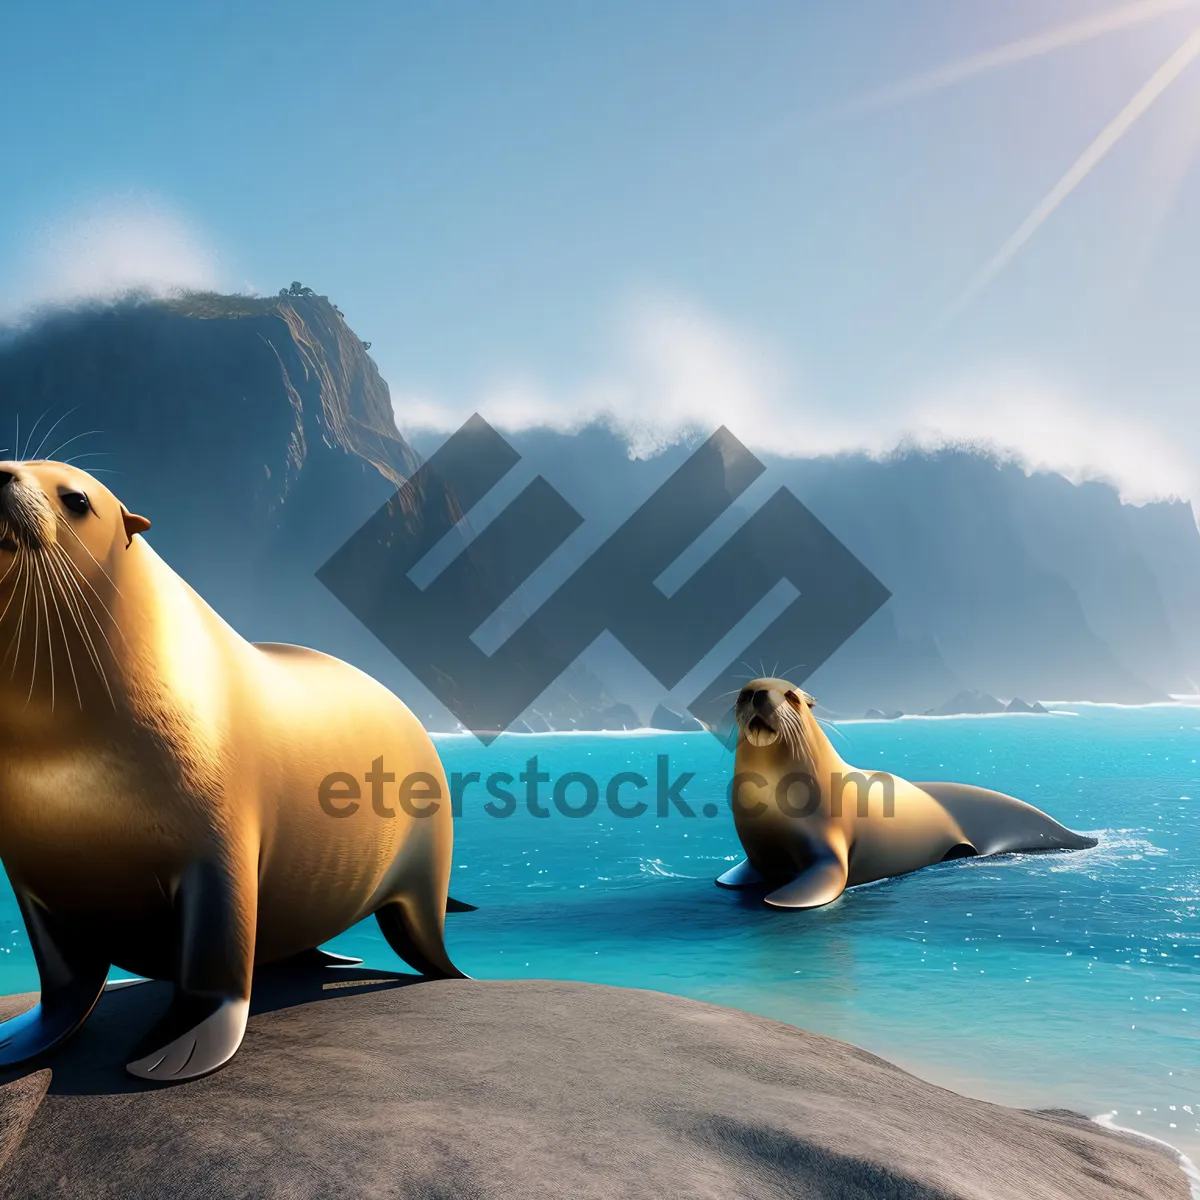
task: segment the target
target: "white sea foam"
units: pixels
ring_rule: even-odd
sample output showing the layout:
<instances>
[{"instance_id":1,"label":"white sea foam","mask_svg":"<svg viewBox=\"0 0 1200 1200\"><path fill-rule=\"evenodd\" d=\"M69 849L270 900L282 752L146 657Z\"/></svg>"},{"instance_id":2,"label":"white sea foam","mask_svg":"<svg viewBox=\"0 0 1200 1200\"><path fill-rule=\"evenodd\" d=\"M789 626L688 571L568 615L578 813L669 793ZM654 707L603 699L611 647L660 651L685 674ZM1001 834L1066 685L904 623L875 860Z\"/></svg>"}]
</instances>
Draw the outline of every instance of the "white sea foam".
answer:
<instances>
[{"instance_id":1,"label":"white sea foam","mask_svg":"<svg viewBox=\"0 0 1200 1200\"><path fill-rule=\"evenodd\" d=\"M1069 712L1028 713L1024 712L999 712L995 713L929 714L906 713L894 718L885 717L839 718L830 722L837 725L888 723L892 724L903 721L924 721L973 720L1004 718L1018 718L1065 716L1076 715Z\"/></svg>"},{"instance_id":2,"label":"white sea foam","mask_svg":"<svg viewBox=\"0 0 1200 1200\"><path fill-rule=\"evenodd\" d=\"M1092 1118L1094 1122L1105 1128L1130 1135L1163 1148L1177 1157L1180 1166L1189 1182L1192 1200L1200 1200L1200 1171L1189 1157L1170 1143L1153 1136L1117 1123L1114 1119L1117 1113L1105 1113Z\"/></svg>"},{"instance_id":3,"label":"white sea foam","mask_svg":"<svg viewBox=\"0 0 1200 1200\"><path fill-rule=\"evenodd\" d=\"M1041 700L1043 706L1058 708L1094 708L1129 709L1150 709L1200 706L1200 697L1181 695L1173 696L1169 700L1138 703L1104 702L1081 700Z\"/></svg>"},{"instance_id":4,"label":"white sea foam","mask_svg":"<svg viewBox=\"0 0 1200 1200\"><path fill-rule=\"evenodd\" d=\"M540 732L534 731L506 731L499 736L503 738L536 738L559 737L565 738L588 737L610 738L659 737L670 737L694 735L705 731L701 730L681 731L670 731L647 727L641 727L635 729L613 730L557 730ZM429 736L434 739L472 738L476 736L473 732L465 730L453 731L432 731Z\"/></svg>"},{"instance_id":5,"label":"white sea foam","mask_svg":"<svg viewBox=\"0 0 1200 1200\"><path fill-rule=\"evenodd\" d=\"M675 872L669 869L661 859L650 859L642 858L638 860L640 874L659 877L686 879L693 879L698 877Z\"/></svg>"}]
</instances>

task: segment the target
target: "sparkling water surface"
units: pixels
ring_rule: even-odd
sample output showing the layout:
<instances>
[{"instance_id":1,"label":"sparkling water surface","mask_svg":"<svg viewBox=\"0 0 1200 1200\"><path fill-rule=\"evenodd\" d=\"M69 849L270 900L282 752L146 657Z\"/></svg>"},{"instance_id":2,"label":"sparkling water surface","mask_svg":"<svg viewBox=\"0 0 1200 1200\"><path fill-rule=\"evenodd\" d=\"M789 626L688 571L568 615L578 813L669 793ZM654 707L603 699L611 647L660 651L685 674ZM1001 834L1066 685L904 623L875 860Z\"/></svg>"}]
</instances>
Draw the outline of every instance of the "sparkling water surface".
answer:
<instances>
[{"instance_id":1,"label":"sparkling water surface","mask_svg":"<svg viewBox=\"0 0 1200 1200\"><path fill-rule=\"evenodd\" d=\"M478 978L560 978L656 989L766 1015L863 1046L928 1078L982 1098L1037 1108L1069 1108L1159 1137L1200 1158L1200 707L1068 705L1044 715L843 723L838 750L857 767L887 769L911 779L955 779L1012 792L1100 841L1089 851L957 861L852 890L826 909L793 913L765 910L756 899L714 887L713 878L742 857L725 796L733 757L709 734L507 735L485 749L471 736L438 739L447 772L518 775L536 755L547 818L534 817L525 807L526 783L512 782L516 810L510 817L489 816L483 782L466 786L457 823L452 893L480 910L447 918L447 943L457 964ZM38 978L11 893L5 893L0 992L33 990ZM598 806L589 816L566 817L553 807L553 783L569 772L585 772L597 782ZM331 946L385 968L397 965L372 920L347 932ZM640 818L617 818L604 803L607 785L620 772L637 772L649 785L638 793L627 780L620 801L649 805ZM657 772L694 775L681 790L695 816L657 810ZM573 808L585 805L585 784L575 781L563 797Z\"/></svg>"}]
</instances>

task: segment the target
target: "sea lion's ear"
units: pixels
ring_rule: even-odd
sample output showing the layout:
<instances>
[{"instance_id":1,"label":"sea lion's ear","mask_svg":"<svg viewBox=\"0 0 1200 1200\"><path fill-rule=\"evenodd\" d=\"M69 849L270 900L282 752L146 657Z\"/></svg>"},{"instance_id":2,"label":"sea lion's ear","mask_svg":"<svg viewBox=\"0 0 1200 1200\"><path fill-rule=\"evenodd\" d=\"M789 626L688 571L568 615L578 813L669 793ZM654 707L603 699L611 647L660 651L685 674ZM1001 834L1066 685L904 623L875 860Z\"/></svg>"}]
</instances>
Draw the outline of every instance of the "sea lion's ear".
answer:
<instances>
[{"instance_id":1,"label":"sea lion's ear","mask_svg":"<svg viewBox=\"0 0 1200 1200\"><path fill-rule=\"evenodd\" d=\"M151 528L151 522L143 516L130 513L122 504L121 509L124 528L127 536L127 549L132 543L132 539L135 534L144 532Z\"/></svg>"}]
</instances>

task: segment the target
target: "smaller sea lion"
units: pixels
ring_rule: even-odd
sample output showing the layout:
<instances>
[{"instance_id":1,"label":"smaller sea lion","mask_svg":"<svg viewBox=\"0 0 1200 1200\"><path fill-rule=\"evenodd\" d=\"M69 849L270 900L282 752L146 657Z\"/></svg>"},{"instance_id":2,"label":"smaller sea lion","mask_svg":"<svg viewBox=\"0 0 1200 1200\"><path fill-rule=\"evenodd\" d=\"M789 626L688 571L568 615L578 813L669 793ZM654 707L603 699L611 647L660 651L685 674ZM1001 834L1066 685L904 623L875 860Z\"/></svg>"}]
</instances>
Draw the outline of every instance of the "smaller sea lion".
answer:
<instances>
[{"instance_id":1,"label":"smaller sea lion","mask_svg":"<svg viewBox=\"0 0 1200 1200\"><path fill-rule=\"evenodd\" d=\"M716 879L720 886L734 888L767 887L766 904L782 908L813 908L832 902L848 887L906 873L952 858L1005 853L1087 848L1097 844L1094 838L1072 832L1040 810L1009 795L970 785L940 782L911 783L891 774L854 768L841 759L811 711L815 699L782 678L758 678L742 688L734 707L738 734L733 799L735 827L748 858Z\"/></svg>"}]
</instances>

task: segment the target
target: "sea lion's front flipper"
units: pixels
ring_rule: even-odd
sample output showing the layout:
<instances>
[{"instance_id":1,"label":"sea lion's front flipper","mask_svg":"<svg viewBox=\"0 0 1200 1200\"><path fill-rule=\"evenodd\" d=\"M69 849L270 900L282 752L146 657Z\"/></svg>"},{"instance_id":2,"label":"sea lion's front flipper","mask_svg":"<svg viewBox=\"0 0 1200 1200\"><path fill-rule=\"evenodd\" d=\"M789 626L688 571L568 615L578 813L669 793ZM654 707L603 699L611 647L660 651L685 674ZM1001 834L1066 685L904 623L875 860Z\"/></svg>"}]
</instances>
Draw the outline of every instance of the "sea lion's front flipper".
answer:
<instances>
[{"instance_id":1,"label":"sea lion's front flipper","mask_svg":"<svg viewBox=\"0 0 1200 1200\"><path fill-rule=\"evenodd\" d=\"M764 900L768 905L781 908L814 908L830 903L841 895L845 888L847 880L847 867L839 858L827 858L809 867L791 881L767 895Z\"/></svg>"},{"instance_id":2,"label":"sea lion's front flipper","mask_svg":"<svg viewBox=\"0 0 1200 1200\"><path fill-rule=\"evenodd\" d=\"M39 902L18 888L16 896L39 971L41 990L39 1002L24 1013L0 1024L0 1067L12 1066L46 1052L66 1039L83 1024L103 991L110 964L58 922Z\"/></svg>"},{"instance_id":3,"label":"sea lion's front flipper","mask_svg":"<svg viewBox=\"0 0 1200 1200\"><path fill-rule=\"evenodd\" d=\"M766 880L750 863L747 858L718 877L715 881L718 886L734 889L747 888L765 884Z\"/></svg>"},{"instance_id":4,"label":"sea lion's front flipper","mask_svg":"<svg viewBox=\"0 0 1200 1200\"><path fill-rule=\"evenodd\" d=\"M186 870L176 890L177 973L173 1000L165 1015L142 1041L125 1069L135 1076L158 1082L178 1082L203 1076L223 1066L240 1047L248 1019L257 902L254 870L245 864L240 870L230 864L199 862Z\"/></svg>"}]
</instances>

